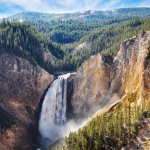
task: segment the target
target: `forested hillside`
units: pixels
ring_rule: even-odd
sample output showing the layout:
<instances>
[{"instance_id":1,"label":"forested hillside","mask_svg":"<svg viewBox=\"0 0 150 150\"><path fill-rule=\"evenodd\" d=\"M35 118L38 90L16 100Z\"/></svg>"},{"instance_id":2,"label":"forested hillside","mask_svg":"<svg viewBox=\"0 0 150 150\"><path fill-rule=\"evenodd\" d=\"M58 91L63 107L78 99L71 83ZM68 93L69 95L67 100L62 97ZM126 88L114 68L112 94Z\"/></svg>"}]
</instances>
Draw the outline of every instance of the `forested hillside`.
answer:
<instances>
[{"instance_id":1,"label":"forested hillside","mask_svg":"<svg viewBox=\"0 0 150 150\"><path fill-rule=\"evenodd\" d=\"M96 23L89 24L82 21L76 21L71 19L69 20L60 21L62 20L54 21L45 21L41 20L35 21L28 21L26 22L30 24L34 27L35 27L42 36L46 36L50 37L51 40L58 43L65 44L70 43L77 42L83 37L91 33L96 30L100 30L101 28L105 28L105 26L123 22L130 20L137 19L140 17L135 16L137 17L123 17L114 19L110 19L106 21L101 21L99 24L98 22Z\"/></svg>"},{"instance_id":2,"label":"forested hillside","mask_svg":"<svg viewBox=\"0 0 150 150\"><path fill-rule=\"evenodd\" d=\"M47 14L35 13L29 12L16 15L17 18L25 17L25 22L21 23L14 21L10 23L9 21L4 21L0 23L1 41L1 47L8 52L27 59L31 62L39 65L44 68L51 73L54 73L60 71L73 71L78 69L85 61L89 59L91 55L97 54L99 52L103 53L107 60L108 56L108 63L111 63L112 58L115 56L119 49L120 43L124 40L139 34L142 29L147 30L149 29L148 22L150 21L147 19L143 19L150 15L150 8L126 8L110 11L87 11L83 13L78 12L70 14L61 14L59 19L59 14ZM55 64L44 62L41 54L43 50L50 53L58 59ZM77 46L87 42L89 46L82 48L74 53L71 53ZM82 19L78 16L83 15ZM53 17L58 19L52 20ZM12 18L16 19L14 15ZM50 17L51 19L47 19Z\"/></svg>"},{"instance_id":3,"label":"forested hillside","mask_svg":"<svg viewBox=\"0 0 150 150\"><path fill-rule=\"evenodd\" d=\"M1 24L0 22L0 52L6 52L23 58L28 60L31 63L35 65L37 64L42 67L46 70L50 72L52 72L54 71L50 62L45 62L43 58L43 51L47 52L51 52L56 58L62 59L63 57L63 52L60 48L60 45L53 43L47 38L41 37L36 30L26 23L12 22L7 21L3 20Z\"/></svg>"},{"instance_id":4,"label":"forested hillside","mask_svg":"<svg viewBox=\"0 0 150 150\"><path fill-rule=\"evenodd\" d=\"M70 132L69 136L65 138L66 146L63 147L63 150L80 150L78 149L85 150L92 150L92 149L96 150L103 149L105 150L110 149L108 150L120 149L123 147L130 148L130 144L134 141L133 140L137 135L140 130L140 127L143 126L144 119L147 118L147 120L150 116L150 101L148 106L147 107L135 105L137 104L136 99L132 99L133 95L132 94L128 100L129 104L126 103L123 108L121 108L122 106L117 105L116 111L108 113L105 113L100 116L98 116L91 121L85 126L81 129L80 129L76 132ZM135 103L134 107L131 107L131 101ZM62 149L58 147L57 150L58 150ZM148 111L144 111L147 109ZM143 115L144 113L145 112L145 115ZM121 111L119 110L122 109Z\"/></svg>"},{"instance_id":5,"label":"forested hillside","mask_svg":"<svg viewBox=\"0 0 150 150\"><path fill-rule=\"evenodd\" d=\"M101 52L110 59L107 60L110 61L115 55L119 51L120 42L133 36L138 34L143 28L146 30L150 28L148 23L150 20L140 20L142 19L129 20L131 18L120 18L118 19L113 19L103 22L99 24L91 24L91 25L80 22L71 21L65 22L54 22L51 26L50 23L46 23L42 21L35 22L29 22L37 28L37 30L32 26L27 23L11 22L3 20L0 24L0 34L1 42L0 40L1 51L4 50L9 53L17 55L30 61L31 63L36 64L44 68L51 73L59 71L72 71L76 70L81 66L83 62L90 58L90 56L95 54ZM49 33L50 28L52 28L53 38L56 33L61 34L61 37L59 34L59 40L66 40L66 39L70 40L70 35L72 36L73 42L61 45L52 42L49 37L51 33ZM55 64L48 63L43 61L42 51L50 52L58 59ZM85 42L89 42L90 44L89 48L84 48L80 51L78 51L74 54L71 53L73 48ZM62 35L60 31L66 32L67 38ZM124 21L124 19L128 20L129 21ZM76 36L77 33L80 36ZM86 28L86 30L82 29Z\"/></svg>"},{"instance_id":6,"label":"forested hillside","mask_svg":"<svg viewBox=\"0 0 150 150\"><path fill-rule=\"evenodd\" d=\"M90 11L92 10L81 12L72 13L56 14L41 13L35 12L25 12L14 15L9 17L8 19L14 19L28 21L35 21L39 20L48 21L55 20L53 21L64 20L68 20L70 19L83 21L87 23L91 23L100 22L100 21L110 19L122 17L129 17L134 16L145 17L149 17L150 15L150 8L121 8L119 9L112 10L106 11Z\"/></svg>"},{"instance_id":7,"label":"forested hillside","mask_svg":"<svg viewBox=\"0 0 150 150\"><path fill-rule=\"evenodd\" d=\"M147 29L149 29L148 23L150 20L143 20L137 19L135 20L130 20L124 23L115 23L110 25L106 25L103 27L98 29L83 37L77 42L72 43L63 45L62 48L66 53L63 60L58 60L56 63L56 68L60 68L58 69L62 71L65 70L71 71L69 70L75 70L79 68L82 64L85 61L90 58L90 56L98 53L99 52L103 53L105 56L109 58L108 61L109 63L119 50L120 45L121 41L122 41L129 38L134 36L140 33L140 32L144 27L145 31ZM86 42L88 41L90 42L90 46L87 50L87 48L83 48L82 51L78 51L74 54L70 53L73 49L76 45L77 46L82 43Z\"/></svg>"},{"instance_id":8,"label":"forested hillside","mask_svg":"<svg viewBox=\"0 0 150 150\"><path fill-rule=\"evenodd\" d=\"M64 150L104 150L137 149L143 149L148 150L150 145L149 144L149 134L147 134L149 128L150 114L150 91L149 84L150 62L150 31L144 32L144 30L150 30L150 19L141 24L142 29L141 33L137 37L131 38L127 40L122 41L120 46L120 50L110 66L110 73L108 76L105 72L107 70L105 67L107 59L103 61L101 55L92 56L88 62L77 72L75 83L75 89L72 102L74 111L79 112L80 108L82 109L81 113L87 112L92 108L87 104L88 98L93 90L90 85L96 86L96 83L91 82L90 78L96 79L96 82L99 82L98 89L101 91L106 86L107 82L111 82L110 91L107 91L107 96L102 102L98 103L99 107L99 111L90 118L78 131L72 132L67 136L65 138L65 144L62 148L57 147L57 150L63 149ZM94 100L98 101L104 95L98 92L93 100L91 100L92 106ZM99 78L103 80L105 75L107 77L105 83L100 82ZM124 30L136 21L131 23L124 27ZM107 103L107 97L110 103L106 105L102 105ZM97 69L97 66L99 66L96 72L92 71ZM114 92L111 96L109 95L112 91ZM86 93L90 93L88 97ZM93 108L96 109L96 104ZM116 88L121 87L119 90ZM94 94L90 95L94 97ZM115 101L112 101L114 97ZM111 80L108 79L110 76ZM83 101L84 105L81 104ZM103 75L100 73L103 72ZM97 76L94 75L97 73Z\"/></svg>"}]
</instances>

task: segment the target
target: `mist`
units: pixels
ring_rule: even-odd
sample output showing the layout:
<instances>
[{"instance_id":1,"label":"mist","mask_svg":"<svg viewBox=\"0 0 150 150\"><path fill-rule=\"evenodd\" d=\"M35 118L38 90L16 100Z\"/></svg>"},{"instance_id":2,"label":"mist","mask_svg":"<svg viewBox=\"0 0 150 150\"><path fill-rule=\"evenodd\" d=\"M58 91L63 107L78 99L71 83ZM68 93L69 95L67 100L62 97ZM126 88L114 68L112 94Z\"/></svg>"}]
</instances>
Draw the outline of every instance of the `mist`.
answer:
<instances>
[{"instance_id":1,"label":"mist","mask_svg":"<svg viewBox=\"0 0 150 150\"><path fill-rule=\"evenodd\" d=\"M62 126L58 125L54 125L50 126L50 128L48 129L46 128L42 130L44 132L45 136L46 137L42 137L41 143L42 147L40 148L46 148L54 143L61 138L62 138L69 135L70 132L74 132L79 130L78 129L83 127L87 122L87 119L83 119L83 120L78 121L78 123L74 120L70 120L65 124ZM64 143L62 143L61 142L61 147L62 145L63 144L64 146Z\"/></svg>"},{"instance_id":2,"label":"mist","mask_svg":"<svg viewBox=\"0 0 150 150\"><path fill-rule=\"evenodd\" d=\"M81 127L83 126L85 121L83 120L77 123L73 120L67 121L66 113L67 87L67 79L70 75L70 73L67 74L63 75L62 75L57 78L51 85L46 94L43 101L41 113L39 123L39 129L42 139L40 139L41 147L42 148L46 148L50 145L52 144L60 138L67 136L72 130L72 132L77 130Z\"/></svg>"}]
</instances>

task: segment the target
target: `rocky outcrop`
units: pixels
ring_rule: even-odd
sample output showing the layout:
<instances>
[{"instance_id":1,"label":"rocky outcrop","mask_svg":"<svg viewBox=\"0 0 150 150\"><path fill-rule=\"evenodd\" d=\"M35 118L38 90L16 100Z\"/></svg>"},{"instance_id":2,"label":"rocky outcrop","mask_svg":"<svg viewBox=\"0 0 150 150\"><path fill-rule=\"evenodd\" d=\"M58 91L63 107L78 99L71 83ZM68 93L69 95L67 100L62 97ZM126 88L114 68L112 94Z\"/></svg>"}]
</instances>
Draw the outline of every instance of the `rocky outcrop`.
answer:
<instances>
[{"instance_id":1,"label":"rocky outcrop","mask_svg":"<svg viewBox=\"0 0 150 150\"><path fill-rule=\"evenodd\" d=\"M72 118L74 118L72 111L71 98L73 90L73 80L76 75L76 73L71 73L67 81L68 82L67 87L67 108L66 113L67 117L66 115L67 119L68 120Z\"/></svg>"},{"instance_id":2,"label":"rocky outcrop","mask_svg":"<svg viewBox=\"0 0 150 150\"><path fill-rule=\"evenodd\" d=\"M150 90L149 85L150 85L149 60L145 59L148 49L148 42L150 38L149 32L145 33L141 33L136 39L136 37L126 40L121 43L119 52L117 54L112 63L107 64L107 60L102 54L98 54L94 56L91 56L90 60L83 65L79 70L76 75L76 76L73 80L73 91L71 99L71 106L73 110L73 114L78 118L78 117L93 115L97 110L105 107L116 102L124 96L135 91L135 89L137 93L136 98L143 102L148 99L149 94Z\"/></svg>"},{"instance_id":3,"label":"rocky outcrop","mask_svg":"<svg viewBox=\"0 0 150 150\"><path fill-rule=\"evenodd\" d=\"M55 77L51 75L44 70L38 66L34 66L32 65L27 61L21 58L9 55L10 54L1 54L0 57L0 105L3 110L4 110L9 114L15 119L15 124L11 125L10 129L5 130L1 129L1 139L0 146L2 142L4 144L2 145L7 145L7 150L12 149L12 147L16 147L21 145L22 149L25 149L31 147L34 142L35 138L34 137L31 141L32 136L31 132L32 133L35 131L38 124L39 114L41 107L43 94L51 83L52 83L55 78ZM13 141L17 139L17 142ZM18 142L21 141L23 142Z\"/></svg>"},{"instance_id":4,"label":"rocky outcrop","mask_svg":"<svg viewBox=\"0 0 150 150\"><path fill-rule=\"evenodd\" d=\"M51 52L47 53L47 52L43 50L42 53L44 61L45 62L55 63L57 59L57 58L50 53Z\"/></svg>"},{"instance_id":5,"label":"rocky outcrop","mask_svg":"<svg viewBox=\"0 0 150 150\"><path fill-rule=\"evenodd\" d=\"M148 86L145 85L149 83L149 77L148 64L149 60L146 61L145 57L146 57L148 50L148 42L150 38L149 32L145 33L141 33L139 37L127 40L122 42L120 50L114 60L113 64L117 66L117 68L116 69L114 65L113 68L113 72L112 70L113 78L111 84L110 90L109 90L107 95L111 95L110 98L106 97L105 100L105 104L111 104L115 101L113 99L114 95L118 95L121 98L127 95L127 94L137 92L136 97L136 99L140 102L144 103L147 94L148 97L150 90ZM120 81L121 86L116 85L116 81ZM113 89L117 86L117 91L113 93ZM144 94L145 89L147 92ZM117 74L117 76L113 76L116 74ZM118 77L119 74L120 77Z\"/></svg>"},{"instance_id":6,"label":"rocky outcrop","mask_svg":"<svg viewBox=\"0 0 150 150\"><path fill-rule=\"evenodd\" d=\"M76 76L73 80L73 91L71 99L71 102L73 110L73 114L77 117L88 115L87 112L89 112L93 114L97 109L99 109L100 104L101 104L106 96L108 91L110 87L110 65L104 62L104 57L100 54L98 54L94 56L91 56L90 60L83 65L79 70L76 75Z\"/></svg>"},{"instance_id":7,"label":"rocky outcrop","mask_svg":"<svg viewBox=\"0 0 150 150\"><path fill-rule=\"evenodd\" d=\"M90 44L89 40L88 42L85 42L79 45L72 50L73 55L74 54L78 51L80 51L84 49L85 48L89 50Z\"/></svg>"}]
</instances>

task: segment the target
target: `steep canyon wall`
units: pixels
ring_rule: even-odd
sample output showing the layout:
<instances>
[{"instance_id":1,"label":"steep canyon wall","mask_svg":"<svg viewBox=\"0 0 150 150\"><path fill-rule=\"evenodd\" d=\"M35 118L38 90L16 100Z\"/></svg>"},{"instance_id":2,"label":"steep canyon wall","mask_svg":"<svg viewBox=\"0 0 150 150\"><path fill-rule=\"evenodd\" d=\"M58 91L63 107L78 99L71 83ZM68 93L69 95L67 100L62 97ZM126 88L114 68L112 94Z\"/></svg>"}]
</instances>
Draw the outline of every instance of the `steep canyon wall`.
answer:
<instances>
[{"instance_id":1,"label":"steep canyon wall","mask_svg":"<svg viewBox=\"0 0 150 150\"><path fill-rule=\"evenodd\" d=\"M150 94L150 87L149 89L150 81L150 66L149 60L146 60L146 56L148 51L148 42L150 38L149 32L146 33L142 32L138 37L134 37L124 41L120 45L120 50L114 58L112 63L106 63L106 59L102 54L98 53L97 55L91 56L90 60L83 65L78 71L75 77L72 82L73 82L73 89L72 96L70 100L71 105L72 109L72 116L75 116L77 119L84 116L89 116L94 114L98 110L116 102L124 96L136 91L137 92L136 97L139 101L146 104L148 99L148 95Z\"/></svg>"},{"instance_id":2,"label":"steep canyon wall","mask_svg":"<svg viewBox=\"0 0 150 150\"><path fill-rule=\"evenodd\" d=\"M38 125L39 113L41 108L40 104L42 103L42 97L45 91L55 78L55 77L51 75L44 70L38 66L34 66L24 59L6 54L4 54L4 53L0 55L0 106L5 112L9 114L13 117L14 122L12 125L10 122L10 127L7 129L3 129L2 125L0 129L1 133L0 140L0 150L11 149L15 147L22 147L22 149L30 149L33 145L35 142L35 138L33 134L35 134L35 131ZM1 123L9 124L8 120L1 122Z\"/></svg>"}]
</instances>

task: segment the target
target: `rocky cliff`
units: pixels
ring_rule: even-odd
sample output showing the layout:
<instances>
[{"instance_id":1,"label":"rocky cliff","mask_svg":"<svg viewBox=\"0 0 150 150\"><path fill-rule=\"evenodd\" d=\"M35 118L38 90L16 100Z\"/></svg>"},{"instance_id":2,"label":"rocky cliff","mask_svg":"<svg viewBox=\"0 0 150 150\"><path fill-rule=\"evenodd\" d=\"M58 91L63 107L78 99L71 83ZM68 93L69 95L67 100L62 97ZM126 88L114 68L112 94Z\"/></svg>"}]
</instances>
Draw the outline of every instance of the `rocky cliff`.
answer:
<instances>
[{"instance_id":1,"label":"rocky cliff","mask_svg":"<svg viewBox=\"0 0 150 150\"><path fill-rule=\"evenodd\" d=\"M86 112L92 111L94 111L90 113L94 113L97 108L95 107L98 106L99 106L106 96L110 86L110 65L105 63L101 54L99 54L95 56L91 56L90 60L83 65L79 70L76 75L76 76L73 80L73 94L72 92L71 102L73 110L73 114L80 117L88 113Z\"/></svg>"},{"instance_id":2,"label":"rocky cliff","mask_svg":"<svg viewBox=\"0 0 150 150\"><path fill-rule=\"evenodd\" d=\"M146 33L142 32L138 37L134 37L124 41L120 44L120 49L116 56L111 63L107 63L106 58L102 54L98 54L94 56L91 56L90 60L87 62L80 68L72 82L73 82L73 92L71 98L71 106L73 110L72 115L76 116L76 118L92 114L98 110L116 102L124 96L130 94L128 93L136 92L136 98L143 103L147 101L150 90L149 86L150 84L149 64L149 60L145 59L148 49L148 42L150 38L149 32Z\"/></svg>"},{"instance_id":3,"label":"rocky cliff","mask_svg":"<svg viewBox=\"0 0 150 150\"><path fill-rule=\"evenodd\" d=\"M51 52L47 53L46 51L42 51L42 53L44 61L45 62L55 63L57 59L57 58L50 53Z\"/></svg>"},{"instance_id":4,"label":"rocky cliff","mask_svg":"<svg viewBox=\"0 0 150 150\"><path fill-rule=\"evenodd\" d=\"M7 116L7 120L0 120L0 125L1 123L0 129L1 133L0 140L0 150L10 149L14 148L31 149L35 140L34 134L38 124L39 114L41 107L43 95L46 90L55 78L55 77L51 75L44 70L38 66L34 66L24 59L6 54L0 54L0 106L3 113ZM7 124L9 124L8 128L4 128Z\"/></svg>"}]
</instances>

